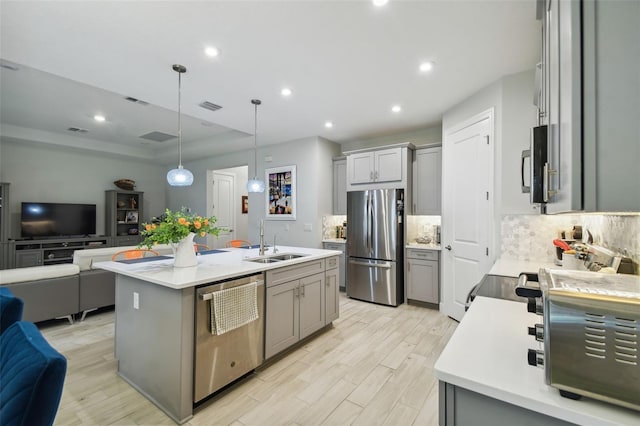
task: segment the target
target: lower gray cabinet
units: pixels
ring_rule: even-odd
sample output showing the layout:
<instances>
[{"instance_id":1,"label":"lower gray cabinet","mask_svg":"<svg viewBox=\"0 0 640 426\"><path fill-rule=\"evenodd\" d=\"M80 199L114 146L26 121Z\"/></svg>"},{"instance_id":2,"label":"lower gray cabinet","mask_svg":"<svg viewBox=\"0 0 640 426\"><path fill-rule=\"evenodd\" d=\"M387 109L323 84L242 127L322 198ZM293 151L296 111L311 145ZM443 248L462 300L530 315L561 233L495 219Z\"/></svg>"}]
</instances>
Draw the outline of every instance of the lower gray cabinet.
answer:
<instances>
[{"instance_id":1,"label":"lower gray cabinet","mask_svg":"<svg viewBox=\"0 0 640 426\"><path fill-rule=\"evenodd\" d=\"M341 271L339 267L335 267L331 269L329 265L331 260L330 258L327 262L327 270L325 274L325 325L330 323L339 317L339 292L338 288L339 282L339 276ZM333 263L337 263L337 260Z\"/></svg>"},{"instance_id":2,"label":"lower gray cabinet","mask_svg":"<svg viewBox=\"0 0 640 426\"><path fill-rule=\"evenodd\" d=\"M407 299L435 304L439 304L439 252L435 250L407 249L406 256L407 271L406 278L406 283Z\"/></svg>"},{"instance_id":3,"label":"lower gray cabinet","mask_svg":"<svg viewBox=\"0 0 640 426\"><path fill-rule=\"evenodd\" d=\"M339 272L338 277L339 289L346 292L346 243L323 242L323 248L329 250L335 250L343 252L339 257ZM326 268L329 269L329 267Z\"/></svg>"},{"instance_id":4,"label":"lower gray cabinet","mask_svg":"<svg viewBox=\"0 0 640 426\"><path fill-rule=\"evenodd\" d=\"M325 302L325 276L324 272L272 286L266 288L266 316L265 339L265 359L270 357L282 351L321 328L325 325L325 316L324 312Z\"/></svg>"}]
</instances>

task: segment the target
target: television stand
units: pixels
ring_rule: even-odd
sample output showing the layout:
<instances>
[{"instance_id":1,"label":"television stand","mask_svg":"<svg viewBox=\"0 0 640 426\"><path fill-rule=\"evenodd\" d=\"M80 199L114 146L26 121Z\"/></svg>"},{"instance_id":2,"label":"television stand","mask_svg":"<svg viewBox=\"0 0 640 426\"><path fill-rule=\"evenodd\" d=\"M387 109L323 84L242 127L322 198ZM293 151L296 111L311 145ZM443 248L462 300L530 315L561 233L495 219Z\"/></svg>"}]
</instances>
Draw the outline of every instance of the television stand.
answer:
<instances>
[{"instance_id":1,"label":"television stand","mask_svg":"<svg viewBox=\"0 0 640 426\"><path fill-rule=\"evenodd\" d=\"M74 250L79 250L103 247L107 247L111 246L109 237L90 237L59 237L43 239L17 240L14 242L15 250L15 268L66 263L72 263Z\"/></svg>"}]
</instances>

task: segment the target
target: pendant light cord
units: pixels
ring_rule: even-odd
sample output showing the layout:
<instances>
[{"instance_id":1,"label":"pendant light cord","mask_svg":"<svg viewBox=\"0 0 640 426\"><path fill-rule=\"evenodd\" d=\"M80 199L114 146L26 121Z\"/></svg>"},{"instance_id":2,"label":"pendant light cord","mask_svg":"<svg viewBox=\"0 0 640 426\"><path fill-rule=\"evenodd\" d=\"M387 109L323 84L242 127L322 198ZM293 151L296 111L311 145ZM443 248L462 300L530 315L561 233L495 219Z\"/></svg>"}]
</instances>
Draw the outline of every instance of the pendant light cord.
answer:
<instances>
[{"instance_id":1,"label":"pendant light cord","mask_svg":"<svg viewBox=\"0 0 640 426\"><path fill-rule=\"evenodd\" d=\"M257 177L257 110L258 104L256 103L253 105L255 106L254 111L255 111L254 116L254 176Z\"/></svg>"},{"instance_id":2,"label":"pendant light cord","mask_svg":"<svg viewBox=\"0 0 640 426\"><path fill-rule=\"evenodd\" d=\"M178 104L178 126L179 148L179 168L183 167L182 166L181 157L181 72L178 72L179 80Z\"/></svg>"}]
</instances>

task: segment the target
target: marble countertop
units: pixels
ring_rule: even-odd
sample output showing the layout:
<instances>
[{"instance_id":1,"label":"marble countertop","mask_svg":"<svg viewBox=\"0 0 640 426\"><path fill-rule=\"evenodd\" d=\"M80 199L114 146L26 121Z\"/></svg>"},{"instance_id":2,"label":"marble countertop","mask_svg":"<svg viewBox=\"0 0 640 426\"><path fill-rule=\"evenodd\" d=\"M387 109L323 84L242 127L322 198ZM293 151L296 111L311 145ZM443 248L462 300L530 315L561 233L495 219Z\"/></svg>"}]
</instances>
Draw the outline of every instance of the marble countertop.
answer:
<instances>
[{"instance_id":1,"label":"marble countertop","mask_svg":"<svg viewBox=\"0 0 640 426\"><path fill-rule=\"evenodd\" d=\"M527 362L527 350L542 345L527 334L527 327L541 321L537 315L528 313L524 303L478 296L473 302L434 366L436 376L439 380L521 407L577 424L600 425L638 425L639 412L588 398L575 401L560 396L558 389L545 384L544 369L530 366Z\"/></svg>"},{"instance_id":2,"label":"marble countertop","mask_svg":"<svg viewBox=\"0 0 640 426\"><path fill-rule=\"evenodd\" d=\"M441 251L441 246L436 244L425 244L413 243L409 243L405 245L405 248L417 249L430 250L434 250Z\"/></svg>"},{"instance_id":3,"label":"marble countertop","mask_svg":"<svg viewBox=\"0 0 640 426\"><path fill-rule=\"evenodd\" d=\"M342 255L341 251L282 246L278 246L278 254L293 253L306 255L295 259L265 264L248 261L247 258L259 257L259 249L231 248L220 249L220 252L196 256L199 264L193 267L179 268L174 268L172 258L129 264L111 261L94 263L93 267L110 271L175 289L181 289L249 274L258 273L268 270L333 256ZM270 248L266 255L271 255Z\"/></svg>"}]
</instances>

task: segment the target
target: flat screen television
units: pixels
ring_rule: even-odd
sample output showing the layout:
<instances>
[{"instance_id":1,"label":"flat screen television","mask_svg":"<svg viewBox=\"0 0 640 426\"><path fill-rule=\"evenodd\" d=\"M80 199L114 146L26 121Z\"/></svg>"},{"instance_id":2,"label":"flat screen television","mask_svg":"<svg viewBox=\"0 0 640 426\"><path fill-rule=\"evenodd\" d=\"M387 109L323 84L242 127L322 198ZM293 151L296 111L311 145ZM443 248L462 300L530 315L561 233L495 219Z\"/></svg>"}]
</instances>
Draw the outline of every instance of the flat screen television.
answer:
<instances>
[{"instance_id":1,"label":"flat screen television","mask_svg":"<svg viewBox=\"0 0 640 426\"><path fill-rule=\"evenodd\" d=\"M96 204L43 203L27 202L22 202L21 215L21 235L25 238L33 238L63 236L81 236L96 234Z\"/></svg>"}]
</instances>

